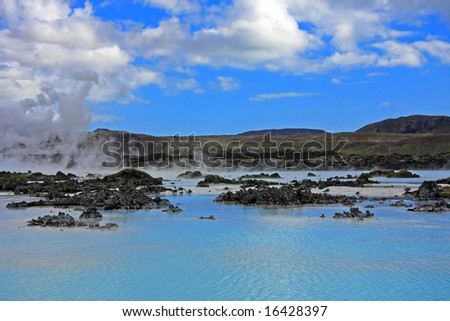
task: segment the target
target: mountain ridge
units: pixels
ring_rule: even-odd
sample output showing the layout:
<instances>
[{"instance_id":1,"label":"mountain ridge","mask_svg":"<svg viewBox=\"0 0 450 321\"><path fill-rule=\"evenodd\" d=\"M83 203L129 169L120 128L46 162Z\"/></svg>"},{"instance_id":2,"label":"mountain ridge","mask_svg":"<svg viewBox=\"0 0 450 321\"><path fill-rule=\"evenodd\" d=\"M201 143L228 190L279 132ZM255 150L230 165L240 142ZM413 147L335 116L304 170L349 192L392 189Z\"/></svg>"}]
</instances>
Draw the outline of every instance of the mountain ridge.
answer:
<instances>
[{"instance_id":1,"label":"mountain ridge","mask_svg":"<svg viewBox=\"0 0 450 321\"><path fill-rule=\"evenodd\" d=\"M366 125L356 131L360 133L393 133L397 134L442 133L450 133L450 117L446 116L413 115L407 116L387 119Z\"/></svg>"},{"instance_id":2,"label":"mountain ridge","mask_svg":"<svg viewBox=\"0 0 450 321\"><path fill-rule=\"evenodd\" d=\"M412 115L408 116L403 116L396 118L390 118L367 124L355 131L344 131L348 133L374 133L397 134L424 134L428 133L437 134L450 134L450 117L441 115ZM196 136L263 136L269 133L273 136L309 135L325 134L327 131L322 129L300 128L283 128L279 129L270 129L252 130L234 134L204 134ZM156 137L164 137L168 135L156 135L141 133L135 133L127 131L102 128L98 128L90 133L100 135L113 135L119 133L128 133L134 135Z\"/></svg>"},{"instance_id":3,"label":"mountain ridge","mask_svg":"<svg viewBox=\"0 0 450 321\"><path fill-rule=\"evenodd\" d=\"M242 136L262 136L270 133L273 136L286 136L291 135L314 134L320 134L325 133L325 131L321 129L298 128L286 128L282 129L267 129L248 131L241 133L235 135Z\"/></svg>"}]
</instances>

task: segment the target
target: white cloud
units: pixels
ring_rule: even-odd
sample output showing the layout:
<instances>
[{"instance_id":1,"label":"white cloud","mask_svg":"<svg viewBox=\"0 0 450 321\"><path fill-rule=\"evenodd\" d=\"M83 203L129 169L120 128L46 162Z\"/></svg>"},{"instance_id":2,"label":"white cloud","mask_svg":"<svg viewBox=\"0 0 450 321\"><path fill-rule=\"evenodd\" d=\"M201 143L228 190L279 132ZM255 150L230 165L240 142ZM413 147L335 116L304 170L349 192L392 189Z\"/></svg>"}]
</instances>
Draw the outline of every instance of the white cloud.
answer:
<instances>
[{"instance_id":1,"label":"white cloud","mask_svg":"<svg viewBox=\"0 0 450 321\"><path fill-rule=\"evenodd\" d=\"M286 59L294 59L297 54L317 45L317 41L313 35L299 29L297 22L289 13L284 1L267 1L237 0L225 15L225 20L221 20L216 27L200 30L194 34L194 45L201 50L192 62L200 63L204 61L219 65L224 63L237 66L244 65L254 66L263 63L275 62Z\"/></svg>"},{"instance_id":2,"label":"white cloud","mask_svg":"<svg viewBox=\"0 0 450 321\"><path fill-rule=\"evenodd\" d=\"M448 64L450 64L450 43L445 42L437 40L431 40L429 41L419 41L414 43L414 47L429 54L430 55L438 59L442 62Z\"/></svg>"},{"instance_id":3,"label":"white cloud","mask_svg":"<svg viewBox=\"0 0 450 321\"><path fill-rule=\"evenodd\" d=\"M379 105L382 107L388 107L392 106L392 103L387 101L383 102L382 101Z\"/></svg>"},{"instance_id":4,"label":"white cloud","mask_svg":"<svg viewBox=\"0 0 450 321\"><path fill-rule=\"evenodd\" d=\"M378 65L385 67L390 67L402 65L412 67L420 67L424 63L424 59L421 52L412 45L404 43L393 41L387 41L383 43L378 43L373 45L374 47L385 51L385 55L381 56L378 60Z\"/></svg>"},{"instance_id":5,"label":"white cloud","mask_svg":"<svg viewBox=\"0 0 450 321\"><path fill-rule=\"evenodd\" d=\"M377 37L385 38L405 36L407 33L391 29L389 26L389 18L388 13L377 6L358 6L355 0L351 5L345 5L339 1L335 1L317 0L313 1L305 0L286 0L290 12L295 16L298 21L307 21L315 25L318 33L321 37L328 36L332 36L332 44L338 50L342 52L353 51L357 50L359 42Z\"/></svg>"},{"instance_id":6,"label":"white cloud","mask_svg":"<svg viewBox=\"0 0 450 321\"><path fill-rule=\"evenodd\" d=\"M6 27L0 30L0 84L2 88L0 98L18 101L36 95L44 84L51 84L60 91L71 89L78 80L69 75L79 71L92 71L99 76L87 98L97 101L107 101L116 98L132 97L132 91L141 86L152 84L178 91L189 90L199 93L203 92L201 85L191 80L164 79L164 71L187 69L196 65L227 66L248 69L262 68L273 71L287 71L295 74L321 72L338 68L353 68L361 66L397 66L418 67L423 65L430 56L444 63L450 63L449 42L430 38L409 43L402 38L411 32L392 28L392 22L402 15L413 14L419 18L429 12L450 12L448 2L435 0L426 2L408 0L359 1L297 0L237 0L228 5L207 10L205 2L170 0L142 0L145 4L162 8L172 13L174 17L159 22L157 27L136 27L121 31L115 24L97 18L89 1L82 7L73 10L65 0L0 0L0 13ZM177 14L196 11L200 9L209 14L202 23L202 15L195 15L195 19L177 18ZM230 90L239 85L230 80L217 78L223 90ZM148 62L148 67L138 69L132 65L135 57L144 57ZM306 30L298 25L305 21L314 27ZM152 65L161 71L151 71ZM192 29L190 22L199 24Z\"/></svg>"},{"instance_id":7,"label":"white cloud","mask_svg":"<svg viewBox=\"0 0 450 321\"><path fill-rule=\"evenodd\" d=\"M139 0L142 4L167 10L173 17L160 21L158 27L144 27L137 25L123 30L113 23L97 18L89 1L84 6L73 9L67 0L0 0L0 16L3 20L4 28L0 30L0 71L1 99L21 100L37 95L44 84L50 84L60 91L70 90L78 80L71 75L77 72L91 71L99 75L87 98L96 101L106 101L117 98L126 100L133 98L132 91L139 87L154 84L174 92L189 90L199 93L205 92L195 79L180 80L175 76L165 80L165 72L191 69L197 65L234 67L252 70L260 68L273 71L286 71L296 74L322 72L339 68L354 68L362 66L396 66L419 67L426 63L426 58L433 57L443 63L450 63L449 42L431 37L410 43L404 37L412 34L414 28L407 30L409 21L425 18L428 13L450 13L450 2L442 0L421 1L411 0L345 0L341 1L321 0L237 0L226 5L212 6L205 1L157 0ZM240 84L225 78L217 78L223 91L235 89ZM134 60L141 57L146 59L147 67L134 67ZM393 27L399 20L404 24L401 31ZM184 13L196 13L185 17ZM310 27L302 27L304 23Z\"/></svg>"},{"instance_id":8,"label":"white cloud","mask_svg":"<svg viewBox=\"0 0 450 321\"><path fill-rule=\"evenodd\" d=\"M0 147L5 148L17 148L19 142L26 142L28 152L41 152L39 143L56 136L64 142L55 152L66 154L73 152L80 135L92 119L93 101L133 100L132 90L150 84L162 84L162 78L160 74L146 68L140 68L133 65L134 54L123 46L123 33L113 24L96 18L89 1L81 8L72 9L68 0L0 0L0 18L2 22L0 33L0 112L9 116L0 120Z\"/></svg>"},{"instance_id":9,"label":"white cloud","mask_svg":"<svg viewBox=\"0 0 450 321\"><path fill-rule=\"evenodd\" d=\"M344 53L336 52L333 55L325 59L324 63L324 67L330 68L337 67L348 67L364 65L373 65L377 59L377 55L373 53L369 53L365 54L364 53L348 52Z\"/></svg>"},{"instance_id":10,"label":"white cloud","mask_svg":"<svg viewBox=\"0 0 450 321\"><path fill-rule=\"evenodd\" d=\"M360 66L419 66L425 62L420 52L426 51L442 61L446 59L445 54L438 54L436 49L421 47L405 41L405 37L413 35L413 30L396 29L393 23L406 17L415 21L430 12L436 12L436 8L445 9L450 7L436 0L431 2L390 0L377 1L285 0L237 0L228 5L222 5L220 9L202 4L204 12L209 12L206 16L197 15L191 19L181 19L175 16L160 23L156 28L148 27L142 30L135 30L126 34L126 45L149 59L162 58L176 67L188 65L227 66L246 69L263 68L272 71L287 71L295 73L321 72L338 67L353 68ZM176 1L172 0L165 4L169 12ZM160 1L147 0L155 5L161 5ZM305 23L311 27L306 28L298 27ZM193 29L191 23L199 25ZM191 2L185 2L190 7Z\"/></svg>"},{"instance_id":11,"label":"white cloud","mask_svg":"<svg viewBox=\"0 0 450 321\"><path fill-rule=\"evenodd\" d=\"M190 91L196 94L204 94L205 90L201 87L201 84L194 78L176 79L168 78L170 79L166 79L166 83L163 84L163 87L168 95L177 95L185 91Z\"/></svg>"},{"instance_id":12,"label":"white cloud","mask_svg":"<svg viewBox=\"0 0 450 321\"><path fill-rule=\"evenodd\" d=\"M175 14L186 13L194 12L200 10L200 5L198 1L188 0L141 0L144 4L155 7L163 9Z\"/></svg>"},{"instance_id":13,"label":"white cloud","mask_svg":"<svg viewBox=\"0 0 450 321\"><path fill-rule=\"evenodd\" d=\"M133 91L143 86L146 86L152 84L160 86L160 87L164 85L164 78L161 74L142 67L136 67L126 65L128 66L119 67L111 73L106 74L100 78L96 86L93 87L89 96L90 99L99 102L117 100L122 103L128 103L137 100L133 95Z\"/></svg>"},{"instance_id":14,"label":"white cloud","mask_svg":"<svg viewBox=\"0 0 450 321\"><path fill-rule=\"evenodd\" d=\"M141 86L151 84L161 84L161 74L133 66L133 53L123 48L123 33L111 23L95 18L91 4L87 2L83 8L70 9L68 1L60 0L0 0L0 15L5 21L7 28L0 30L0 59L4 68L0 68L0 84L4 86L0 98L17 101L34 96L39 93L42 86L49 84L58 90L70 92L77 82L89 80L80 78L80 72L86 77L87 73L95 74L95 85L90 92L88 98L96 101L109 100L130 95L133 90Z\"/></svg>"},{"instance_id":15,"label":"white cloud","mask_svg":"<svg viewBox=\"0 0 450 321\"><path fill-rule=\"evenodd\" d=\"M176 60L183 59L182 57L189 54L192 48L189 48L190 38L189 32L187 26L183 25L178 18L171 18L173 19L161 21L158 27L154 28L148 27L142 30L132 31L125 35L125 41L127 48L133 49L137 50L139 55L149 59L164 57L169 60L172 59Z\"/></svg>"},{"instance_id":16,"label":"white cloud","mask_svg":"<svg viewBox=\"0 0 450 321\"><path fill-rule=\"evenodd\" d=\"M310 96L314 96L317 94L311 93L291 92L288 92L284 93L279 93L263 94L259 94L250 98L249 100L251 101L258 102L263 102L267 100L271 100L288 98L303 97Z\"/></svg>"},{"instance_id":17,"label":"white cloud","mask_svg":"<svg viewBox=\"0 0 450 321\"><path fill-rule=\"evenodd\" d=\"M165 21L161 21L158 27L145 29L127 36L127 46L135 49L142 53L146 58L164 57L173 62L194 65L229 66L250 69L263 65L273 64L278 66L286 61L295 60L299 53L317 46L319 41L316 37L298 28L297 22L288 12L284 1L278 0L265 0L261 1L237 0L233 4L211 18L208 27L200 28L193 32L189 32L189 26L183 23L175 17Z\"/></svg>"},{"instance_id":18,"label":"white cloud","mask_svg":"<svg viewBox=\"0 0 450 321\"><path fill-rule=\"evenodd\" d=\"M240 88L240 83L237 79L230 77L218 76L217 79L219 82L219 87L224 91L231 91L236 90Z\"/></svg>"},{"instance_id":19,"label":"white cloud","mask_svg":"<svg viewBox=\"0 0 450 321\"><path fill-rule=\"evenodd\" d=\"M0 14L10 22L16 23L20 21L26 21L38 19L41 21L52 22L70 15L71 9L68 2L62 2L59 0L30 0L26 1L6 0L2 0L0 8Z\"/></svg>"}]
</instances>

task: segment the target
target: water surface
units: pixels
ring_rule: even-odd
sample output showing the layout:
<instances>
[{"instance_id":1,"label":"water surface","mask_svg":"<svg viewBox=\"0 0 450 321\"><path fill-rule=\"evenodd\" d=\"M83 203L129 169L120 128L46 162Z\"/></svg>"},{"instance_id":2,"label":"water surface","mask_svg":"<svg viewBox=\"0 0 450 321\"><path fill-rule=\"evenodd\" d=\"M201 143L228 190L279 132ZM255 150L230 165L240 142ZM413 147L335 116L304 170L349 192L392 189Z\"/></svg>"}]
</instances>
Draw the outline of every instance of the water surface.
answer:
<instances>
[{"instance_id":1,"label":"water surface","mask_svg":"<svg viewBox=\"0 0 450 321\"><path fill-rule=\"evenodd\" d=\"M249 207L214 203L211 195L191 195L168 197L174 203L179 203L185 212L167 215L159 210L105 212L104 222L116 222L121 227L116 231L102 231L79 229L57 229L24 226L27 220L51 212L48 208L7 210L4 205L16 197L3 194L0 199L0 300L450 300L450 214L428 214L407 212L404 208L389 207L389 202L384 204L374 203L376 219L363 221L336 221L331 217L335 212L348 209L342 206L309 207L284 209ZM217 221L201 221L197 217L211 215L217 217Z\"/></svg>"}]
</instances>

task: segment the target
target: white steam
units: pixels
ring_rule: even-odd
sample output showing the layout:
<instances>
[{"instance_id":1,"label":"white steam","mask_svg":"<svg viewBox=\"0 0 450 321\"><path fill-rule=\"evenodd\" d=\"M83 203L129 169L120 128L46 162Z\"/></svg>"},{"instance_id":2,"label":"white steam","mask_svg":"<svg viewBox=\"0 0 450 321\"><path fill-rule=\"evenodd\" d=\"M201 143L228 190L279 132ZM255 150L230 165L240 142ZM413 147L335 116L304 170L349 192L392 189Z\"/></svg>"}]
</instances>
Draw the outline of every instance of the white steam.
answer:
<instances>
[{"instance_id":1,"label":"white steam","mask_svg":"<svg viewBox=\"0 0 450 321\"><path fill-rule=\"evenodd\" d=\"M92 107L86 106L86 99L93 84L97 79L93 73L85 72L78 75L78 79L89 80L78 82L79 86L71 93L60 92L49 86L42 88L42 92L33 99L26 99L18 103L2 103L1 109L4 113L5 117L0 118L0 150L4 159L15 159L19 161L27 161L47 163L53 163L63 168L84 165L91 166L96 164L84 164L91 161L95 154L83 148L87 126L92 118Z\"/></svg>"}]
</instances>

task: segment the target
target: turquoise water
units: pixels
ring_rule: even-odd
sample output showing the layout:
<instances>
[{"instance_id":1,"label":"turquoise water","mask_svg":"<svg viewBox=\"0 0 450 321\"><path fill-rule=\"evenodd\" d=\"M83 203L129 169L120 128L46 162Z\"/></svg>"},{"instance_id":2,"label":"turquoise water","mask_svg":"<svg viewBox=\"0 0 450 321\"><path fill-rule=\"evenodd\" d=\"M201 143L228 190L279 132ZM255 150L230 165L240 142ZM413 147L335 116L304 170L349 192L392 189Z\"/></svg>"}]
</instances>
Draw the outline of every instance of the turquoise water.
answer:
<instances>
[{"instance_id":1,"label":"turquoise water","mask_svg":"<svg viewBox=\"0 0 450 321\"><path fill-rule=\"evenodd\" d=\"M312 207L284 209L247 207L214 203L211 195L191 195L168 197L174 203L180 203L185 212L177 214L162 213L158 210L106 212L104 222L117 222L121 227L116 231L101 231L78 229L25 228L27 219L50 213L50 209L29 209L7 210L4 205L14 197L3 195L0 200L0 300L450 300L450 213L436 215L408 212L403 208L392 208L385 204L374 203L376 219L363 221L335 221L331 215L347 208L340 206ZM217 221L201 221L197 217L215 215ZM324 212L326 219L318 218Z\"/></svg>"}]
</instances>

